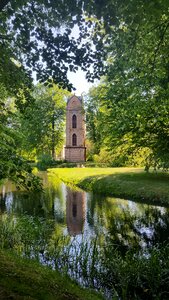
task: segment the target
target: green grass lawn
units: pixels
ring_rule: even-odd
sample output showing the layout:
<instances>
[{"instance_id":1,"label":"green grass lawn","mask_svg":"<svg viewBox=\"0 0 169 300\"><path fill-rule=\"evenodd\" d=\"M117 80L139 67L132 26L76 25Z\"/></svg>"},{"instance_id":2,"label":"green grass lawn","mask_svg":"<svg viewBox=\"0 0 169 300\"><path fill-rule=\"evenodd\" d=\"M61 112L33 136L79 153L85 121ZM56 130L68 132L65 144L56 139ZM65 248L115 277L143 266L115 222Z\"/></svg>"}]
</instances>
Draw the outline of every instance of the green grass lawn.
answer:
<instances>
[{"instance_id":1,"label":"green grass lawn","mask_svg":"<svg viewBox=\"0 0 169 300\"><path fill-rule=\"evenodd\" d=\"M67 183L76 185L86 190L91 191L102 194L106 196L113 196L136 200L144 202L150 202L156 204L169 204L169 173L157 172L158 173L153 172L147 173L141 168L62 168L56 168L54 169L48 169L48 173L53 176L58 176L62 180Z\"/></svg>"},{"instance_id":2,"label":"green grass lawn","mask_svg":"<svg viewBox=\"0 0 169 300\"><path fill-rule=\"evenodd\" d=\"M12 299L21 300L69 300L96 300L103 299L101 296L89 290L81 288L75 283L67 277L63 276L57 271L53 271L47 267L44 267L39 264L35 262L16 257L11 254L0 251L0 299L3 300Z\"/></svg>"}]
</instances>

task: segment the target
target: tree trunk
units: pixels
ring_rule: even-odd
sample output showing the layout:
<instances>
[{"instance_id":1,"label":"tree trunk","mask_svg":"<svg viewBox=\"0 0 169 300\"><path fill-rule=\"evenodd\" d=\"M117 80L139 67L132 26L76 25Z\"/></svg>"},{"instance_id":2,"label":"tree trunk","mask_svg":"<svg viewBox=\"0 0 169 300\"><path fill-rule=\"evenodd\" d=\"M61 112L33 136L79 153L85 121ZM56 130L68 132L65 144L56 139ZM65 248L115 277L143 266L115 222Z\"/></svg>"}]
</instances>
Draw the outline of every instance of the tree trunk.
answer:
<instances>
[{"instance_id":1,"label":"tree trunk","mask_svg":"<svg viewBox=\"0 0 169 300\"><path fill-rule=\"evenodd\" d=\"M52 123L52 159L55 160L56 159L55 146L55 130L54 132L55 128L55 115L53 112Z\"/></svg>"}]
</instances>

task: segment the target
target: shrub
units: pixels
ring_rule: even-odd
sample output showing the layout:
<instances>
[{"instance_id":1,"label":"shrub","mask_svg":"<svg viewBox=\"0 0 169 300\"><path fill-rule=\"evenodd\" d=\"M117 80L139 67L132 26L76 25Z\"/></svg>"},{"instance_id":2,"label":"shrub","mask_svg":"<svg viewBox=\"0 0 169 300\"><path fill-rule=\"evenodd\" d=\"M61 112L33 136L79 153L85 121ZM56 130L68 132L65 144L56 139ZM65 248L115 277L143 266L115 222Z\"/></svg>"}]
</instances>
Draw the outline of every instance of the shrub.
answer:
<instances>
[{"instance_id":1,"label":"shrub","mask_svg":"<svg viewBox=\"0 0 169 300\"><path fill-rule=\"evenodd\" d=\"M52 167L58 167L65 162L63 161L65 160L53 160L51 156L48 154L43 154L38 157L37 168L42 171L48 170L47 169L47 168Z\"/></svg>"}]
</instances>

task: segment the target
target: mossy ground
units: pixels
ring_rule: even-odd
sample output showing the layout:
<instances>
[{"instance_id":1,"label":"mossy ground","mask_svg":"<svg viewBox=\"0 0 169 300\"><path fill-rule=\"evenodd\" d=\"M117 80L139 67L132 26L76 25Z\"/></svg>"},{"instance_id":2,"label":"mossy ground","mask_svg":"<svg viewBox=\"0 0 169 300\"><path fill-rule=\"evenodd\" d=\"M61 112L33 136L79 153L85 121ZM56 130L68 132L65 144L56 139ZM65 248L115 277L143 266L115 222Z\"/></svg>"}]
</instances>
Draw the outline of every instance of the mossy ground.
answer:
<instances>
[{"instance_id":1,"label":"mossy ground","mask_svg":"<svg viewBox=\"0 0 169 300\"><path fill-rule=\"evenodd\" d=\"M150 202L156 204L169 204L169 173L157 172L151 172L147 173L141 168L73 168L61 169L48 169L49 174L54 176L58 176L62 180L67 183L71 183L89 191L102 194L106 196L111 196L122 197L127 199L136 200L144 202Z\"/></svg>"},{"instance_id":2,"label":"mossy ground","mask_svg":"<svg viewBox=\"0 0 169 300\"><path fill-rule=\"evenodd\" d=\"M103 299L103 297L89 290L81 288L75 283L67 277L61 275L59 272L51 270L49 267L44 267L35 262L26 260L15 256L8 252L0 251L0 299L3 300L11 299L22 300L69 300L91 300L89 299L96 300Z\"/></svg>"}]
</instances>

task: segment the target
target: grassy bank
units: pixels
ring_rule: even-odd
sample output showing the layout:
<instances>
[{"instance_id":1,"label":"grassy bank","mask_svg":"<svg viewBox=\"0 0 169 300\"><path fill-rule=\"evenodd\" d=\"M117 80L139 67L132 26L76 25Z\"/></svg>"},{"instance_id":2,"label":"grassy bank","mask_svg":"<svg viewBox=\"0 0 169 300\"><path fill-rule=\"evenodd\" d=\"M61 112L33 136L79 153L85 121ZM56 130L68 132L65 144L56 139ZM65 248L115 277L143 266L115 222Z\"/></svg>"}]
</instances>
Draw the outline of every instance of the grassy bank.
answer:
<instances>
[{"instance_id":1,"label":"grassy bank","mask_svg":"<svg viewBox=\"0 0 169 300\"><path fill-rule=\"evenodd\" d=\"M102 194L106 196L113 196L142 201L154 203L159 204L169 204L169 174L160 172L156 173L154 172L146 173L143 169L139 168L69 168L63 169L48 169L49 174L53 176L58 176L62 180L67 183L74 184L86 190L91 191Z\"/></svg>"},{"instance_id":2,"label":"grassy bank","mask_svg":"<svg viewBox=\"0 0 169 300\"><path fill-rule=\"evenodd\" d=\"M0 251L0 300L13 299L22 299L26 300L27 299L31 300L35 299L44 300L65 300L69 299L76 300L89 299L96 300L103 299L100 295L85 289L80 288L80 287L68 278L60 275L60 273L53 271L47 267L44 267L35 262L19 258L14 256L9 253L5 253L4 251Z\"/></svg>"}]
</instances>

